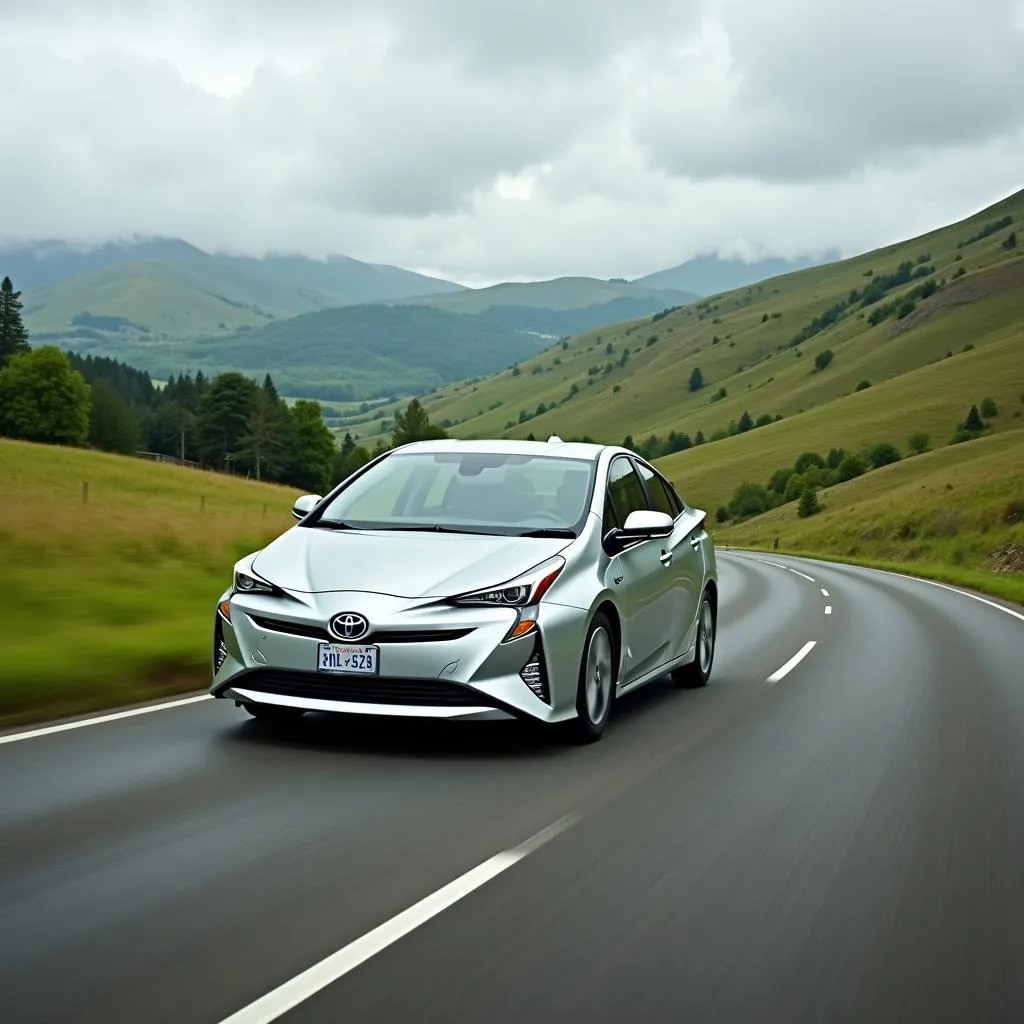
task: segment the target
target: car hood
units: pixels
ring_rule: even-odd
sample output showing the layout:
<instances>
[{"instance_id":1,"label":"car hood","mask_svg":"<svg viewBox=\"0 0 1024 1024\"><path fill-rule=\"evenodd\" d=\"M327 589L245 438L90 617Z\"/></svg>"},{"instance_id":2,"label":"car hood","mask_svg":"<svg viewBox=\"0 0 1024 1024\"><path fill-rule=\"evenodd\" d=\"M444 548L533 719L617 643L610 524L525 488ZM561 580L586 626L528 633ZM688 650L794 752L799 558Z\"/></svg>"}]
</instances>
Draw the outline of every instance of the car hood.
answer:
<instances>
[{"instance_id":1,"label":"car hood","mask_svg":"<svg viewBox=\"0 0 1024 1024\"><path fill-rule=\"evenodd\" d=\"M419 532L334 531L312 528L292 528L257 554L251 563L256 574L286 590L309 593L340 591L372 592L407 598L447 597L491 586L510 580L567 547L573 541L563 538L527 538Z\"/></svg>"}]
</instances>

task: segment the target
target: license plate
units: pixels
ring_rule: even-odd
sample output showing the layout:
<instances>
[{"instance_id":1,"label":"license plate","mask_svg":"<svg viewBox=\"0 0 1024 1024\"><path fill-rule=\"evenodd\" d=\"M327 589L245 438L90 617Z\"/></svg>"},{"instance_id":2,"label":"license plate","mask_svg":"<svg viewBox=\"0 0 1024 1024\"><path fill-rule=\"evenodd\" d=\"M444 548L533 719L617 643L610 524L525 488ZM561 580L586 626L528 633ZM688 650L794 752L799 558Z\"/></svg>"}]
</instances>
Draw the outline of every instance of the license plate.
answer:
<instances>
[{"instance_id":1,"label":"license plate","mask_svg":"<svg viewBox=\"0 0 1024 1024\"><path fill-rule=\"evenodd\" d=\"M378 673L379 648L375 646L355 646L340 644L320 643L318 654L318 671L329 673L373 675Z\"/></svg>"}]
</instances>

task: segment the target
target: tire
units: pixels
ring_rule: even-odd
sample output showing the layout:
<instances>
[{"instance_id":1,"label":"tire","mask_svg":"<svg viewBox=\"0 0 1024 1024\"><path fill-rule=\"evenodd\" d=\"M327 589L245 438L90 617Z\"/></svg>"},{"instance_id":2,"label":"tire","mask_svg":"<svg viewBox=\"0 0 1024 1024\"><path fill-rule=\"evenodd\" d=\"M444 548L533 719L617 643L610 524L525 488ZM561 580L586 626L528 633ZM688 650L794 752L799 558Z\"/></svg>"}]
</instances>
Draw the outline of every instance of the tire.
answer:
<instances>
[{"instance_id":1,"label":"tire","mask_svg":"<svg viewBox=\"0 0 1024 1024\"><path fill-rule=\"evenodd\" d=\"M609 620L603 612L599 612L592 621L588 629L581 660L576 701L577 717L572 723L574 740L579 743L589 743L600 739L606 728L614 698L616 675L614 634Z\"/></svg>"},{"instance_id":2,"label":"tire","mask_svg":"<svg viewBox=\"0 0 1024 1024\"><path fill-rule=\"evenodd\" d=\"M698 626L695 641L695 656L693 662L672 671L672 679L680 687L690 689L706 686L711 674L715 650L717 625L713 604L706 590L702 596L698 618Z\"/></svg>"},{"instance_id":3,"label":"tire","mask_svg":"<svg viewBox=\"0 0 1024 1024\"><path fill-rule=\"evenodd\" d=\"M295 722L305 714L304 709L278 705L252 702L243 704L244 709L257 720L276 725L282 725Z\"/></svg>"}]
</instances>

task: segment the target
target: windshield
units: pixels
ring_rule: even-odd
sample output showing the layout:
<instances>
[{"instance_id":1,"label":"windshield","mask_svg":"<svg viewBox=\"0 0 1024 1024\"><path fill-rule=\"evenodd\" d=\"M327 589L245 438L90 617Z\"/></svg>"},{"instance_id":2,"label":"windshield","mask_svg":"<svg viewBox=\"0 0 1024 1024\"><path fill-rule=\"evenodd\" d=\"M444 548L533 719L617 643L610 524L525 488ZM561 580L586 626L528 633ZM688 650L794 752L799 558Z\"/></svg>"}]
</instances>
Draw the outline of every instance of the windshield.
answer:
<instances>
[{"instance_id":1,"label":"windshield","mask_svg":"<svg viewBox=\"0 0 1024 1024\"><path fill-rule=\"evenodd\" d=\"M308 526L329 528L346 527L368 529L434 529L518 536L549 533L573 535L587 513L594 464L590 461L546 456L493 453L409 453L394 453L364 473L339 493Z\"/></svg>"}]
</instances>

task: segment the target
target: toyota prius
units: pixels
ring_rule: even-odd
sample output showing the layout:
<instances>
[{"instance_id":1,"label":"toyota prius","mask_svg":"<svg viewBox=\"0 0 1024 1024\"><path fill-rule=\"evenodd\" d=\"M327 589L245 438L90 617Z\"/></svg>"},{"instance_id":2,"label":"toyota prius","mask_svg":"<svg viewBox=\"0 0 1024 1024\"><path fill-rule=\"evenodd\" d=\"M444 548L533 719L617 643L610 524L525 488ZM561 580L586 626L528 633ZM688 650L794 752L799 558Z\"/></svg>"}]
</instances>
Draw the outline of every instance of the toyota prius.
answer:
<instances>
[{"instance_id":1,"label":"toyota prius","mask_svg":"<svg viewBox=\"0 0 1024 1024\"><path fill-rule=\"evenodd\" d=\"M311 712L472 720L523 719L559 724L585 742L601 737L616 699L668 674L681 686L703 687L710 677L715 648L718 601L716 556L702 510L689 506L665 477L629 449L553 439L547 442L434 440L409 444L384 453L324 495L301 496L291 510L298 522L270 544L236 563L232 581L217 603L213 633L212 696L232 701L258 719L281 723Z\"/></svg>"}]
</instances>

